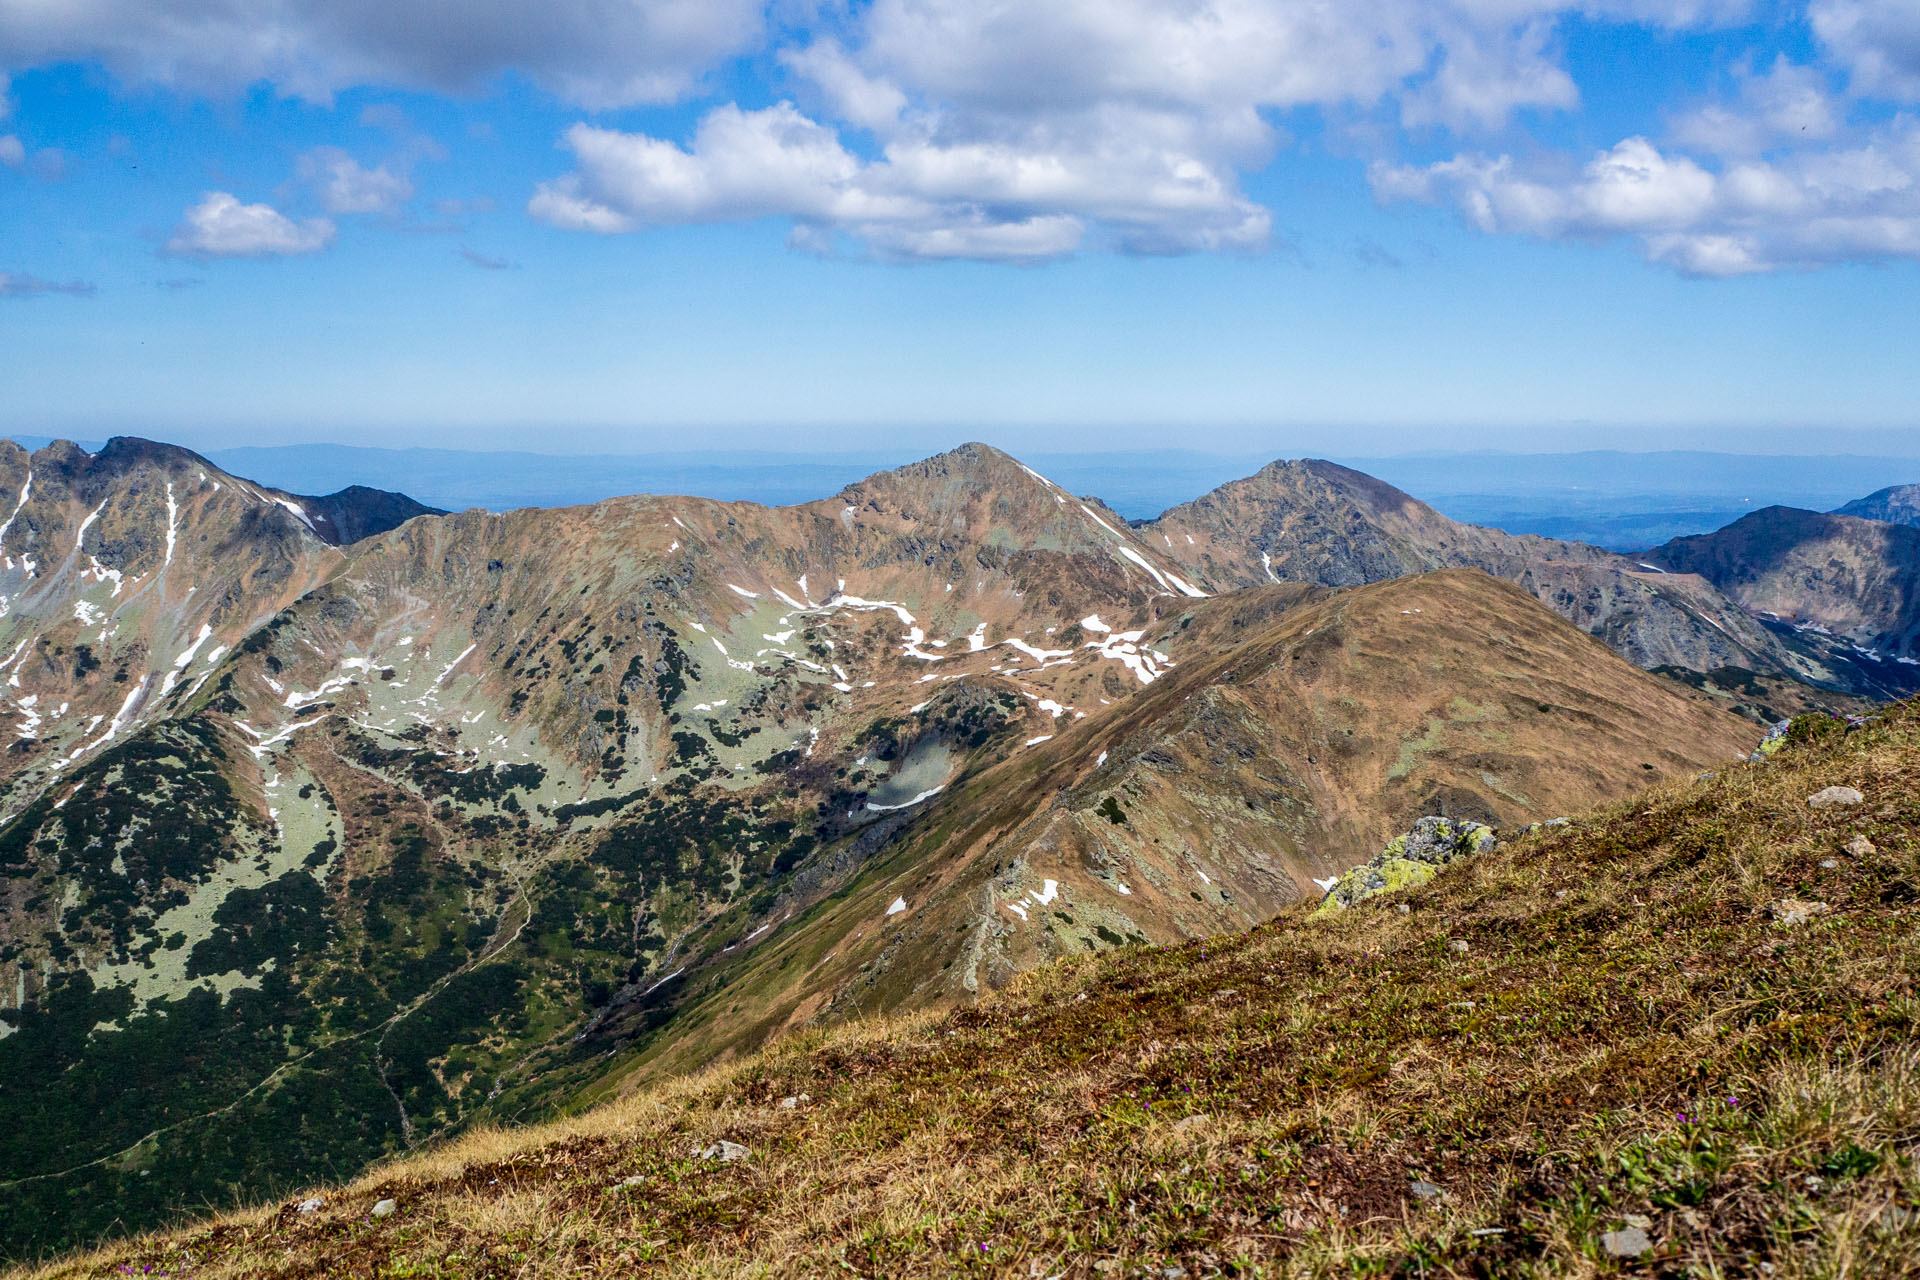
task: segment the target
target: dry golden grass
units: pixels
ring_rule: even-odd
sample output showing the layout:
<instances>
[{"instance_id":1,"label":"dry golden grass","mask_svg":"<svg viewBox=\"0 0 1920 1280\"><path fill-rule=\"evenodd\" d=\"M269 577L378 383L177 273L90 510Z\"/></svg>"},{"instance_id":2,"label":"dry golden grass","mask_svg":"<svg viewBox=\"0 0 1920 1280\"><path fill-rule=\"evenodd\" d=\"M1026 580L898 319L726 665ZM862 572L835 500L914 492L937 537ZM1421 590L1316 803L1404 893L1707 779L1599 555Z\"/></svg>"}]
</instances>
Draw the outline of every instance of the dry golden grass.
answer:
<instances>
[{"instance_id":1,"label":"dry golden grass","mask_svg":"<svg viewBox=\"0 0 1920 1280\"><path fill-rule=\"evenodd\" d=\"M539 1130L485 1132L367 1174L303 1216L291 1201L116 1245L31 1272L35 1276L757 1276L1604 1275L1616 1272L1790 1278L1920 1275L1920 1001L1920 709L1900 708L1880 722L1693 785L1664 787L1563 830L1518 841L1449 869L1427 886L1312 923L1299 910L1247 935L1082 958L1033 973L978 1006L810 1035ZM1607 1256L1602 1234L1642 1223L1652 1250L1631 1263ZM1865 805L1812 811L1805 797L1832 782L1860 788ZM1771 909L1788 896L1827 904L1808 924L1781 926ZM720 1138L749 1146L750 1159L724 1164L695 1154ZM1845 852L1858 834L1876 851Z\"/></svg>"}]
</instances>

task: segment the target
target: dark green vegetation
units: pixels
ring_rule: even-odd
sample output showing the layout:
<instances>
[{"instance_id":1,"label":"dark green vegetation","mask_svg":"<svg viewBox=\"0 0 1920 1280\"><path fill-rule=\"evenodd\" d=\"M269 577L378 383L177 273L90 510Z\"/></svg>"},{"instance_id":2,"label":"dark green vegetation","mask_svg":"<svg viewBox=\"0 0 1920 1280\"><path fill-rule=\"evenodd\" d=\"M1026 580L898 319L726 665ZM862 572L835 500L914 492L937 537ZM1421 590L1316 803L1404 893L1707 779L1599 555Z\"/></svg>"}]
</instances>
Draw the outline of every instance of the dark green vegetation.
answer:
<instances>
[{"instance_id":1,"label":"dark green vegetation","mask_svg":"<svg viewBox=\"0 0 1920 1280\"><path fill-rule=\"evenodd\" d=\"M1130 947L1041 969L973 1007L795 1040L708 1076L640 1094L551 1131L479 1135L447 1151L377 1171L302 1216L286 1205L123 1246L43 1274L75 1277L188 1266L204 1276L915 1275L1592 1275L1632 1269L1670 1275L1909 1275L1920 1252L1920 708L1906 706L1866 729L1809 735L1764 764L1738 766L1454 863L1427 884L1312 923L1301 908L1247 934L1168 948ZM1604 1234L1643 1229L1647 1252L1630 1264L1608 1255ZM1814 809L1807 797L1835 784L1859 789L1865 803ZM697 1156L721 1138L750 1149L734 1164ZM398 1201L392 1217L368 1215L382 1198Z\"/></svg>"},{"instance_id":2,"label":"dark green vegetation","mask_svg":"<svg viewBox=\"0 0 1920 1280\"><path fill-rule=\"evenodd\" d=\"M543 781L538 765L512 764L458 774L430 750L388 749L342 727L332 741L357 790L350 862L330 836L286 871L215 898L209 929L184 955L184 978L215 981L139 1005L130 987L97 987L85 972L57 977L44 997L2 1013L16 1030L0 1040L0 1128L9 1134L0 1186L0 1254L29 1255L160 1222L183 1209L236 1203L322 1176L343 1176L427 1137L484 1119L548 1115L595 1050L576 1048L570 1032L666 958L721 946L712 926L730 937L773 904L776 883L816 846L810 819L682 779L590 809L619 816L562 843L518 879L473 856L493 841L518 839L519 792ZM59 923L48 934L77 956L140 964L186 944L155 923L225 868L264 864L278 837L234 785L244 758L199 718L162 725L107 752L75 774L72 802L56 809L54 791L0 833L0 874ZM63 906L38 884L77 878L78 899Z\"/></svg>"}]
</instances>

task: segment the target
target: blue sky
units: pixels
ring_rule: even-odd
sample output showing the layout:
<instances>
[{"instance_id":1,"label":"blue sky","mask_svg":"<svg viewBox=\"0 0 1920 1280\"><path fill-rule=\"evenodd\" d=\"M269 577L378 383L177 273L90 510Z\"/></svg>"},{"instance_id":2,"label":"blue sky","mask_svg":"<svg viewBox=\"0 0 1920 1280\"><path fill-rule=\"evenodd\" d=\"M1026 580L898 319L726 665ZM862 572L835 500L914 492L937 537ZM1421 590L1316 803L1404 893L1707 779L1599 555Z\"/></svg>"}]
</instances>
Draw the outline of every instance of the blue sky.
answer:
<instances>
[{"instance_id":1,"label":"blue sky","mask_svg":"<svg viewBox=\"0 0 1920 1280\"><path fill-rule=\"evenodd\" d=\"M271 7L230 0L0 0L0 430L44 434L148 434L203 447L308 441L572 450L935 447L978 436L1026 450L1157 447L1347 453L1450 448L1694 447L1920 453L1920 5L1908 0L1597 2L1542 0L1062 0L1048 7L983 0L567 0L289 0Z\"/></svg>"}]
</instances>

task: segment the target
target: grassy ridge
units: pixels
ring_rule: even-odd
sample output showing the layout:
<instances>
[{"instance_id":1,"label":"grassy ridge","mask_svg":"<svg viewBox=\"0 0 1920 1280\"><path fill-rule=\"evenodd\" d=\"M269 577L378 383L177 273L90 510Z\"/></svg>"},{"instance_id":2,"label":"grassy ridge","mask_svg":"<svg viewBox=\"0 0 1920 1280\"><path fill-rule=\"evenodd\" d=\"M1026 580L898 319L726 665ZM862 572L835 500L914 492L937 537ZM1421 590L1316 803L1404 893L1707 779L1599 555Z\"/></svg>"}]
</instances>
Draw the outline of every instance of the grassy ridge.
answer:
<instances>
[{"instance_id":1,"label":"grassy ridge","mask_svg":"<svg viewBox=\"0 0 1920 1280\"><path fill-rule=\"evenodd\" d=\"M1452 866L1428 885L1310 923L1303 907L1252 933L1173 948L1134 948L1055 964L974 1007L812 1036L541 1130L476 1134L445 1150L378 1170L303 1215L290 1202L110 1248L35 1274L77 1276L187 1270L213 1276L872 1275L1160 1276L1224 1274L1589 1275L1624 1268L1673 1274L1807 1276L1920 1274L1920 1002L1920 708L1898 708L1872 727L1795 746L1769 762L1670 788ZM1643 1229L1651 1250L1631 1264L1607 1256L1602 1233ZM1806 797L1834 783L1863 791L1863 805L1813 810ZM723 1138L753 1153L729 1164L694 1154ZM1787 901L1810 905L1801 924L1779 918Z\"/></svg>"}]
</instances>

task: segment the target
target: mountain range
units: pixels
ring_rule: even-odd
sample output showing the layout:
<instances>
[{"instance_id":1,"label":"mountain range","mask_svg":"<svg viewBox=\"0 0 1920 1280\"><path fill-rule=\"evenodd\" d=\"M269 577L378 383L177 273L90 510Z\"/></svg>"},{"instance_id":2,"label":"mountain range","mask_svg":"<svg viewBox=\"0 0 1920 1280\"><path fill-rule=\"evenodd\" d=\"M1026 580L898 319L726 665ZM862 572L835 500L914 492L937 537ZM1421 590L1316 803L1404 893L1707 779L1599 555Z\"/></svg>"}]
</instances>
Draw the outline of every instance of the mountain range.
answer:
<instances>
[{"instance_id":1,"label":"mountain range","mask_svg":"<svg viewBox=\"0 0 1920 1280\"><path fill-rule=\"evenodd\" d=\"M0 699L15 727L0 768L0 1127L7 1135L0 1249L27 1253L336 1175L476 1123L524 1119L752 1049L789 1030L970 999L1061 956L1245 929L1306 898L1425 814L1518 828L1744 756L1765 718L1818 705L1847 709L1918 687L1909 529L1775 508L1637 557L1460 524L1371 477L1326 462L1280 462L1150 521L1131 521L989 447L971 444L792 507L644 495L561 509L447 513L364 487L308 498L250 483L182 449L121 437L101 448L0 446L0 492L18 495L0 531Z\"/></svg>"}]
</instances>

